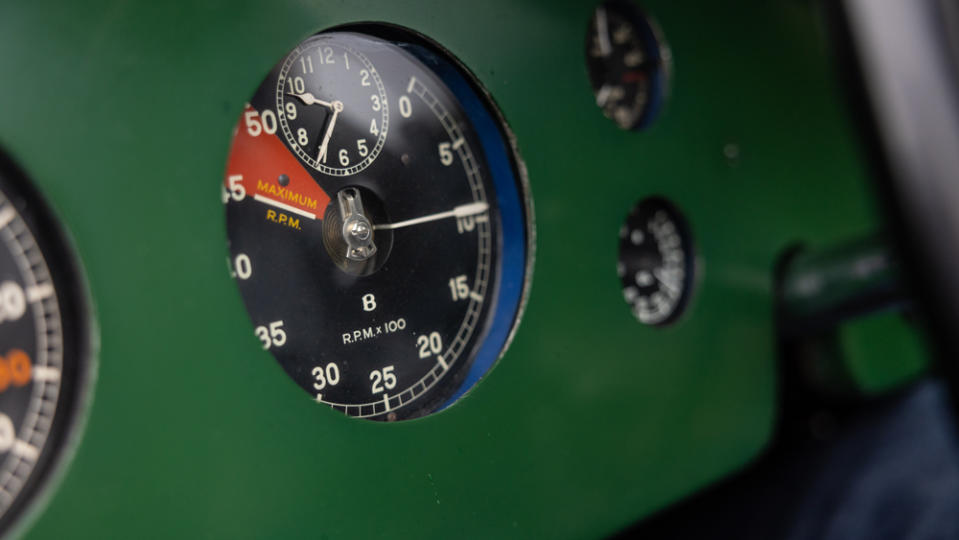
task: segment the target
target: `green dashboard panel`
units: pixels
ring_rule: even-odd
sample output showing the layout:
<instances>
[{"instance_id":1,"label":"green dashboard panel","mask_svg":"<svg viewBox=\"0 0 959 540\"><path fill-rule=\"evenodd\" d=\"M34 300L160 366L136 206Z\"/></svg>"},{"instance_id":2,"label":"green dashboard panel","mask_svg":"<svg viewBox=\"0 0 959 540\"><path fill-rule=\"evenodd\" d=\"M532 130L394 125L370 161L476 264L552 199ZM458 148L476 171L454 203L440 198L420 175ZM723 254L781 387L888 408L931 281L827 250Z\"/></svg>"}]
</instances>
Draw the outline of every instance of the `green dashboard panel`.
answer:
<instances>
[{"instance_id":1,"label":"green dashboard panel","mask_svg":"<svg viewBox=\"0 0 959 540\"><path fill-rule=\"evenodd\" d=\"M404 538L571 538L605 536L743 467L766 446L776 418L776 349L772 318L772 267L785 248L796 241L823 245L870 232L877 224L819 15L812 2L747 0L723 2L647 0L641 5L658 21L673 51L672 94L660 119L643 132L623 132L601 115L591 94L584 61L584 37L594 4L581 1L361 2L4 2L0 7L0 145L28 172L67 228L86 273L98 336L96 382L83 434L71 462L29 520L29 538ZM425 419L392 424L351 419L314 402L295 386L257 340L226 265L224 210L218 196L232 130L247 98L278 59L302 38L333 25L376 20L407 26L436 40L460 59L492 94L513 132L528 171L535 213L535 263L528 305L513 343L496 368L461 403ZM680 206L692 225L700 269L689 311L677 324L660 330L637 324L623 298L616 272L618 229L634 201L656 193Z\"/></svg>"}]
</instances>

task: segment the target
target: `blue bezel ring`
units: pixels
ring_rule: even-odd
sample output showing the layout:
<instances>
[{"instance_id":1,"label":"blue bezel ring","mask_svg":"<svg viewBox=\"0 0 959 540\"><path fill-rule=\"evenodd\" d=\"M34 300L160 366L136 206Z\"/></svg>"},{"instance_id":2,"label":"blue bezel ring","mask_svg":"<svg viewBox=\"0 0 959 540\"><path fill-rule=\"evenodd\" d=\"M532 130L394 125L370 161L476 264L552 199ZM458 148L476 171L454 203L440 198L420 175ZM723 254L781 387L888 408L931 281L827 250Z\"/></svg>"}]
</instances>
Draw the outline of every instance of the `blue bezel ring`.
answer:
<instances>
[{"instance_id":1,"label":"blue bezel ring","mask_svg":"<svg viewBox=\"0 0 959 540\"><path fill-rule=\"evenodd\" d=\"M511 147L498 119L490 111L490 107L456 65L425 47L417 44L401 44L404 48L428 66L447 86L459 102L478 135L496 193L501 231L500 240L499 275L494 305L486 336L482 340L465 377L457 390L438 410L445 409L465 395L495 365L508 343L522 304L527 280L528 244L530 232L527 227L527 204Z\"/></svg>"}]
</instances>

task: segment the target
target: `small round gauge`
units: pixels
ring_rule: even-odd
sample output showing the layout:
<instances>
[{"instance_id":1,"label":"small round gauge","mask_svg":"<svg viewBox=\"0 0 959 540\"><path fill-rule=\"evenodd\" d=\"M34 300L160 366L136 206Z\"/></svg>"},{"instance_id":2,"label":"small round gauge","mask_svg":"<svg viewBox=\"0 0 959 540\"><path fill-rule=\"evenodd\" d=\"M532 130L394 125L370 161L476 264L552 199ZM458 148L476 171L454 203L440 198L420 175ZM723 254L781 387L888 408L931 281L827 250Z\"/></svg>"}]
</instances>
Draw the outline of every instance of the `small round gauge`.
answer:
<instances>
[{"instance_id":1,"label":"small round gauge","mask_svg":"<svg viewBox=\"0 0 959 540\"><path fill-rule=\"evenodd\" d=\"M517 323L528 283L531 231L527 192L507 129L491 101L467 71L437 45L412 32L391 26L369 25L321 33L306 39L274 68L246 107L234 136L223 188L231 267L260 341L298 385L319 401L354 417L387 420L415 418L443 409L467 392L493 365L505 349ZM281 118L279 131L269 117Z\"/></svg>"},{"instance_id":2,"label":"small round gauge","mask_svg":"<svg viewBox=\"0 0 959 540\"><path fill-rule=\"evenodd\" d=\"M70 254L57 225L40 198L10 161L0 155L0 531L6 531L33 500L51 476L51 472L62 459L77 423L87 377L87 334L86 313L75 260Z\"/></svg>"},{"instance_id":3,"label":"small round gauge","mask_svg":"<svg viewBox=\"0 0 959 540\"><path fill-rule=\"evenodd\" d=\"M595 10L589 24L586 41L586 60L590 80L597 104L606 116L611 119L622 129L633 130L645 128L656 117L665 99L669 82L671 55L656 26L629 0L609 0L598 6Z\"/></svg>"},{"instance_id":4,"label":"small round gauge","mask_svg":"<svg viewBox=\"0 0 959 540\"><path fill-rule=\"evenodd\" d=\"M619 260L616 271L622 281L624 299L631 306L634 315L641 323L656 326L669 324L677 320L683 312L690 297L695 271L695 254L689 226L680 211L668 201L660 197L650 197L639 202L629 214L619 233Z\"/></svg>"},{"instance_id":5,"label":"small round gauge","mask_svg":"<svg viewBox=\"0 0 959 540\"><path fill-rule=\"evenodd\" d=\"M283 135L290 149L310 167L328 175L348 176L363 170L375 160L385 144L389 126L389 102L384 85L376 68L365 54L330 35L319 34L304 41L287 56L280 68L275 86L276 118L271 118L273 111L265 108L261 113L264 130L275 130L277 117Z\"/></svg>"}]
</instances>

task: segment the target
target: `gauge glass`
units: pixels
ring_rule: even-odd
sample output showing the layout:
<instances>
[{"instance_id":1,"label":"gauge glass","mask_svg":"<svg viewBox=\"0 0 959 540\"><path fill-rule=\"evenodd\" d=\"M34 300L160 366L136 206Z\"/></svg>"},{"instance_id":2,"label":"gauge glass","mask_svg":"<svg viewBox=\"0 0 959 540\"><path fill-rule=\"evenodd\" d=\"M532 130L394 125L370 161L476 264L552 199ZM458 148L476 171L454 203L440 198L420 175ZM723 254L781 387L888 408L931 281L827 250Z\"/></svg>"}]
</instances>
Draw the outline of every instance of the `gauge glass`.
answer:
<instances>
[{"instance_id":1,"label":"gauge glass","mask_svg":"<svg viewBox=\"0 0 959 540\"><path fill-rule=\"evenodd\" d=\"M317 34L305 40L277 65L250 100L237 127L223 185L231 267L262 347L269 350L290 377L315 399L351 416L383 420L414 418L443 409L468 391L502 355L517 322L528 281L530 222L526 190L505 124L483 91L467 71L437 45L416 34L393 27L365 27L360 31L339 30Z\"/></svg>"}]
</instances>

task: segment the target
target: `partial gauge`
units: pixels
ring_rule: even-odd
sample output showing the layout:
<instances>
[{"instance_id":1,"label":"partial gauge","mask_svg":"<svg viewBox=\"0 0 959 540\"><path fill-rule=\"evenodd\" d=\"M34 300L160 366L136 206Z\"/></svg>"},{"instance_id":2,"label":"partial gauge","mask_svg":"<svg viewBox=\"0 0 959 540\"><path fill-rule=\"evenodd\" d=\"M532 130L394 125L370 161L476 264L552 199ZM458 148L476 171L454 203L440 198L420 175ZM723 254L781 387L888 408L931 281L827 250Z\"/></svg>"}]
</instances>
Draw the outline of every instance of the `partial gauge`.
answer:
<instances>
[{"instance_id":1,"label":"partial gauge","mask_svg":"<svg viewBox=\"0 0 959 540\"><path fill-rule=\"evenodd\" d=\"M639 202L630 213L620 231L618 273L622 283L624 298L631 307L634 315L641 323L654 326L665 325L677 320L684 311L692 291L695 271L695 252L689 226L677 207L661 197L651 197Z\"/></svg>"},{"instance_id":2,"label":"partial gauge","mask_svg":"<svg viewBox=\"0 0 959 540\"><path fill-rule=\"evenodd\" d=\"M249 102L235 134L224 185L231 267L262 347L269 350L294 381L317 400L351 416L383 420L410 419L438 411L462 396L489 370L504 351L518 320L528 281L531 229L527 192L506 127L490 100L469 73L439 46L414 33L394 27L370 25L320 33L305 40L278 64ZM275 130L268 117L275 116L290 129ZM323 154L336 165L323 166ZM296 133L307 133L303 144Z\"/></svg>"},{"instance_id":3,"label":"partial gauge","mask_svg":"<svg viewBox=\"0 0 959 540\"><path fill-rule=\"evenodd\" d=\"M586 41L586 60L590 80L597 104L606 116L611 119L621 128L627 130L641 129L649 125L662 107L668 88L671 65L671 54L657 27L629 0L609 0L596 8L589 24Z\"/></svg>"},{"instance_id":4,"label":"partial gauge","mask_svg":"<svg viewBox=\"0 0 959 540\"><path fill-rule=\"evenodd\" d=\"M79 418L89 372L86 310L75 259L71 256L58 226L41 199L11 162L0 156L0 531L6 531L34 500L64 457Z\"/></svg>"}]
</instances>

